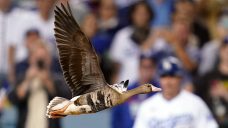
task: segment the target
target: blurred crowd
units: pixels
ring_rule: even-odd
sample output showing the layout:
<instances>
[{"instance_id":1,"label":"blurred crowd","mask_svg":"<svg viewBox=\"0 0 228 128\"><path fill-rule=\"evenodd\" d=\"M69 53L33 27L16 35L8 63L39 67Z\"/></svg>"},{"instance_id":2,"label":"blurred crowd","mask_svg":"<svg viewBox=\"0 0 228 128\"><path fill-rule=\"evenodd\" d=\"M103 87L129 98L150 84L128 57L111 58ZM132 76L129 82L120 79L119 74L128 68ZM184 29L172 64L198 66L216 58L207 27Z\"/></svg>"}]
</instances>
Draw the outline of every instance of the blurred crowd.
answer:
<instances>
[{"instance_id":1,"label":"blurred crowd","mask_svg":"<svg viewBox=\"0 0 228 128\"><path fill-rule=\"evenodd\" d=\"M59 120L49 120L45 117L46 107L49 101L56 95L70 99L71 94L68 88L65 84L58 58L58 53L55 42L54 33L54 9L55 5L70 3L74 15L80 25L82 30L91 41L99 57L101 68L108 83L112 84L129 79L130 81L129 89L134 88L145 83L150 83L160 87L159 64L165 59L169 57L174 57L178 59L182 65L180 87L184 90L197 95L204 101L215 119L221 128L228 128L228 0L34 0L26 1L0 0L0 114L8 103L16 107L19 115L17 124L17 128L59 128L61 125ZM155 95L153 94L135 96L125 103L112 109L112 121L110 125L114 128L132 128L141 104L145 100Z\"/></svg>"}]
</instances>

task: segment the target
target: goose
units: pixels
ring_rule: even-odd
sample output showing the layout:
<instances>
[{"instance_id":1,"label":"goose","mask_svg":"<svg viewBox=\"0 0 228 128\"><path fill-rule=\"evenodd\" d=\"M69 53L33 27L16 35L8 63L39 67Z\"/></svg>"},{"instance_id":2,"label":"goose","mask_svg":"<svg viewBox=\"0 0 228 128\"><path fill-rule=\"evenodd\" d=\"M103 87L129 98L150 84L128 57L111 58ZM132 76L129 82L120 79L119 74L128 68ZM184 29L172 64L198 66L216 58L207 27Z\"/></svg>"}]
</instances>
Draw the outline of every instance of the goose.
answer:
<instances>
[{"instance_id":1,"label":"goose","mask_svg":"<svg viewBox=\"0 0 228 128\"><path fill-rule=\"evenodd\" d=\"M89 39L85 35L80 28L73 16L69 3L66 5L61 4L61 7L57 6L54 11L55 15L55 28L54 28L57 47L59 55L59 59L63 73L66 83L69 87L72 93L73 98L69 100L61 97L55 97L48 103L46 115L50 118L60 118L64 117L68 115L75 115L95 113L115 106L123 103L132 96L139 94L144 94L152 92L157 92L162 90L150 84L145 84L131 90L127 90L129 80L123 81L117 84L110 85L106 82L103 74L101 70L99 65L99 61L96 53Z\"/></svg>"}]
</instances>

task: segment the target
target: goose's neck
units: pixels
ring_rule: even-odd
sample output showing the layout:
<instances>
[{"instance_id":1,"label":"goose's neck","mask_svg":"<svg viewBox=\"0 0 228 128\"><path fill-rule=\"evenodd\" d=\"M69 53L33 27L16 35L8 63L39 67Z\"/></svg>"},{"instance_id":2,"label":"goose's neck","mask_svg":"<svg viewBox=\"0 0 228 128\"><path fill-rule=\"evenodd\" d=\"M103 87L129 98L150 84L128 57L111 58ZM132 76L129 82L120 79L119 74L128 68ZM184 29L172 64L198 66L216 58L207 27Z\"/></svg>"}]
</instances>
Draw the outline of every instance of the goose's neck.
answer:
<instances>
[{"instance_id":1,"label":"goose's neck","mask_svg":"<svg viewBox=\"0 0 228 128\"><path fill-rule=\"evenodd\" d=\"M146 93L144 89L140 87L137 87L137 88L130 90L124 93L123 93L122 97L123 95L123 101L125 101L129 99L131 97L138 94L145 94Z\"/></svg>"}]
</instances>

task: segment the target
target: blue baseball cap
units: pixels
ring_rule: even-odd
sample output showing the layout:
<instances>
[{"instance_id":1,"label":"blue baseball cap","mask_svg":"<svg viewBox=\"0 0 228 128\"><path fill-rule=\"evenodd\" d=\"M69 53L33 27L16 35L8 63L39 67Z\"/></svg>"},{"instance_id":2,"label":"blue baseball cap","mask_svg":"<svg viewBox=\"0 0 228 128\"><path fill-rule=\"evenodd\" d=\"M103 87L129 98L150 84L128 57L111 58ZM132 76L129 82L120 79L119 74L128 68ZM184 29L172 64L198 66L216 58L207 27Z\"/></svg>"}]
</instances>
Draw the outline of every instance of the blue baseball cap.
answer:
<instances>
[{"instance_id":1,"label":"blue baseball cap","mask_svg":"<svg viewBox=\"0 0 228 128\"><path fill-rule=\"evenodd\" d=\"M180 76L180 78L183 74L183 69L181 63L177 58L173 57L169 57L164 59L163 59L158 66L158 72L160 77L165 76Z\"/></svg>"}]
</instances>

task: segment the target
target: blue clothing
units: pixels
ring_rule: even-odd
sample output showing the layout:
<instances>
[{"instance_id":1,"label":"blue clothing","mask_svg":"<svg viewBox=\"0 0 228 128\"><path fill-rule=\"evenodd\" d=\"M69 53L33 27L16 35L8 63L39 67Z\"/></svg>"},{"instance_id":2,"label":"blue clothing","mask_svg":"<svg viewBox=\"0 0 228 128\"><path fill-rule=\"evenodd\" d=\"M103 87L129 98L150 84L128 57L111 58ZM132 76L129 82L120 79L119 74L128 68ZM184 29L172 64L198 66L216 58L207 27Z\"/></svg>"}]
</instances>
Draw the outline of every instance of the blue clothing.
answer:
<instances>
[{"instance_id":1,"label":"blue clothing","mask_svg":"<svg viewBox=\"0 0 228 128\"><path fill-rule=\"evenodd\" d=\"M154 19L155 20L151 21L151 26L154 27L162 27L169 26L171 22L171 17L173 8L174 0L164 0L160 3L158 3L158 0L147 0L153 10L154 14Z\"/></svg>"},{"instance_id":2,"label":"blue clothing","mask_svg":"<svg viewBox=\"0 0 228 128\"><path fill-rule=\"evenodd\" d=\"M129 11L131 6L127 6L129 7L125 7L118 10L118 17L120 24L124 27L128 26L130 24Z\"/></svg>"},{"instance_id":3,"label":"blue clothing","mask_svg":"<svg viewBox=\"0 0 228 128\"><path fill-rule=\"evenodd\" d=\"M111 35L106 32L99 32L97 35L92 38L92 44L94 47L94 48L98 55L102 55L103 54L110 48L113 37L113 35Z\"/></svg>"},{"instance_id":4,"label":"blue clothing","mask_svg":"<svg viewBox=\"0 0 228 128\"><path fill-rule=\"evenodd\" d=\"M102 55L109 50L110 47L113 39L117 31L123 27L121 25L117 25L116 27L109 29L105 30L101 30L97 32L97 34L93 37L91 43L92 41L92 45L94 46L96 52L100 55Z\"/></svg>"},{"instance_id":5,"label":"blue clothing","mask_svg":"<svg viewBox=\"0 0 228 128\"><path fill-rule=\"evenodd\" d=\"M7 82L8 84L7 79L7 75L3 74L0 74L0 89L3 88L7 87L5 86L6 84Z\"/></svg>"},{"instance_id":6,"label":"blue clothing","mask_svg":"<svg viewBox=\"0 0 228 128\"><path fill-rule=\"evenodd\" d=\"M148 94L144 94L136 95L130 98L129 100L122 104L113 108L112 111L112 128L132 128L134 123L135 117L138 109L142 101L143 101L149 97L155 94L156 93L152 93ZM130 85L128 89L130 90L139 86L139 82L135 82L134 84ZM157 81L153 80L150 83L158 87L159 87L159 85Z\"/></svg>"}]
</instances>

